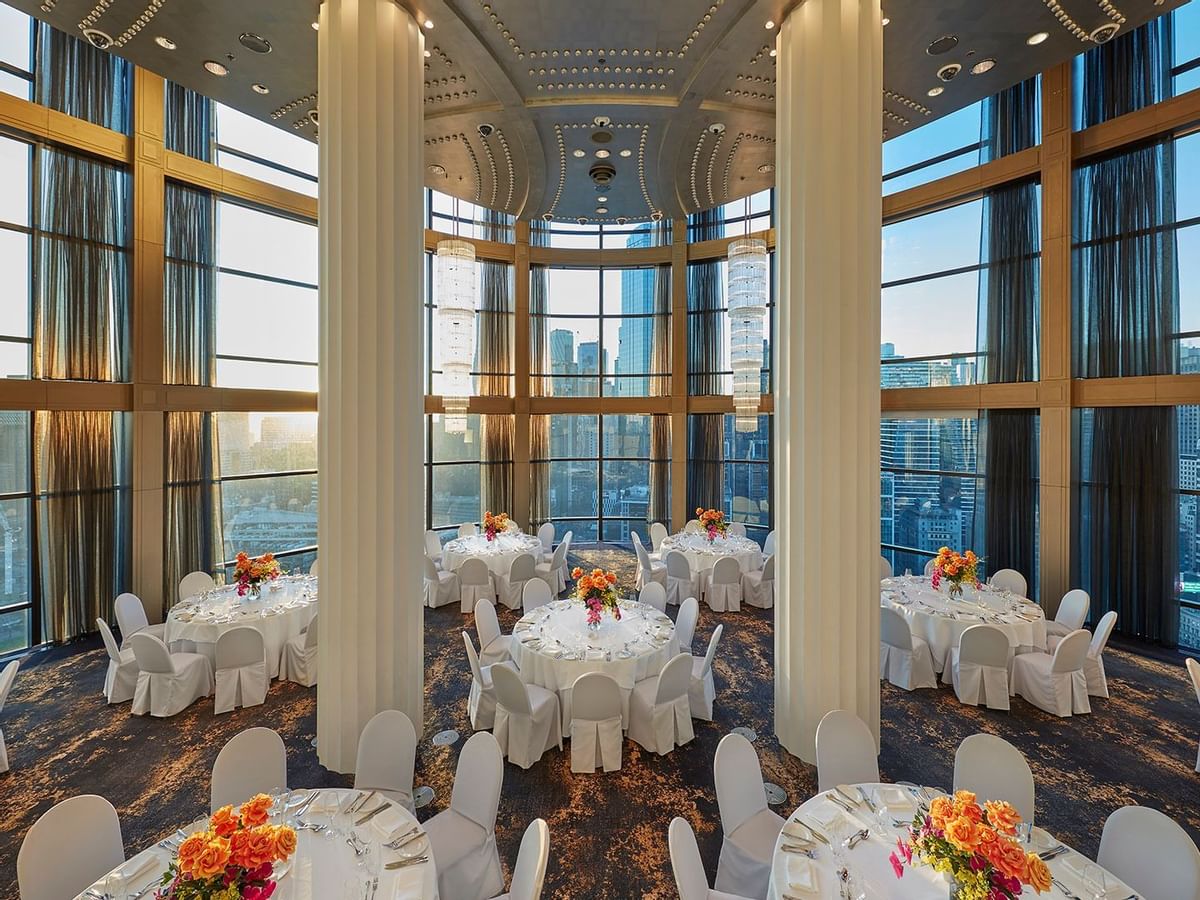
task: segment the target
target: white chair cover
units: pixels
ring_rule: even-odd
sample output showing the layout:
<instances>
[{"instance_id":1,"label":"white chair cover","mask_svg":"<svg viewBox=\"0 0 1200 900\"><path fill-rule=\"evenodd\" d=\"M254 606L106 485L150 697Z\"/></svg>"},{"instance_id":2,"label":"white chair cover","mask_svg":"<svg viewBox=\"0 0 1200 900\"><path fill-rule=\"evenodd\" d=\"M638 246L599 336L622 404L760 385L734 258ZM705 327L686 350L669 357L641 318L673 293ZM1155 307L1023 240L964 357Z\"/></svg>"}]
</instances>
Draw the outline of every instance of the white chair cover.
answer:
<instances>
[{"instance_id":1,"label":"white chair cover","mask_svg":"<svg viewBox=\"0 0 1200 900\"><path fill-rule=\"evenodd\" d=\"M1047 636L1056 636L1060 638L1076 630L1083 628L1090 608L1090 597L1087 592L1082 589L1074 589L1066 593L1061 600L1053 621L1046 623Z\"/></svg>"},{"instance_id":2,"label":"white chair cover","mask_svg":"<svg viewBox=\"0 0 1200 900\"><path fill-rule=\"evenodd\" d=\"M680 651L690 655L692 651L695 630L699 613L698 601L693 597L688 597L681 605L675 621L675 633Z\"/></svg>"},{"instance_id":3,"label":"white chair cover","mask_svg":"<svg viewBox=\"0 0 1200 900\"><path fill-rule=\"evenodd\" d=\"M165 624L149 625L144 606L139 598L131 593L122 593L114 600L114 611L121 634L122 640L121 649L129 648L129 639L133 634L141 632L151 634L157 637L161 640L165 640Z\"/></svg>"},{"instance_id":4,"label":"white chair cover","mask_svg":"<svg viewBox=\"0 0 1200 900\"><path fill-rule=\"evenodd\" d=\"M1009 663L1012 654L1007 633L993 625L979 624L966 629L960 637L958 646L953 648L942 679L953 684L956 695L961 703L972 705L985 704L989 709L1010 710Z\"/></svg>"},{"instance_id":5,"label":"white chair cover","mask_svg":"<svg viewBox=\"0 0 1200 900\"><path fill-rule=\"evenodd\" d=\"M549 843L549 833L547 823L540 818L532 821L524 833L514 867L509 892L500 896L495 900L540 900L544 884L545 871L548 863Z\"/></svg>"},{"instance_id":6,"label":"white chair cover","mask_svg":"<svg viewBox=\"0 0 1200 900\"><path fill-rule=\"evenodd\" d=\"M149 714L156 717L170 717L180 712L196 700L211 695L214 687L213 670L208 658L202 654L190 653L170 653L161 639L153 635L139 632L131 636L130 644L140 671L137 679L131 712L135 715Z\"/></svg>"},{"instance_id":7,"label":"white chair cover","mask_svg":"<svg viewBox=\"0 0 1200 900\"><path fill-rule=\"evenodd\" d=\"M686 533L698 533L703 531L703 528L698 519L690 519L685 524L683 531Z\"/></svg>"},{"instance_id":8,"label":"white chair cover","mask_svg":"<svg viewBox=\"0 0 1200 900\"><path fill-rule=\"evenodd\" d=\"M764 556L773 556L776 552L776 532L772 529L764 540L763 551Z\"/></svg>"},{"instance_id":9,"label":"white chair cover","mask_svg":"<svg viewBox=\"0 0 1200 900\"><path fill-rule=\"evenodd\" d=\"M569 574L569 566L567 558L573 542L573 531L568 530L563 536L562 542L565 546L562 556L561 571L563 578L564 590ZM553 563L553 554L550 559Z\"/></svg>"},{"instance_id":10,"label":"white chair cover","mask_svg":"<svg viewBox=\"0 0 1200 900\"><path fill-rule=\"evenodd\" d=\"M508 573L496 576L497 593L499 602L504 603L509 609L520 609L522 601L522 591L525 583L536 577L536 567L539 561L530 553L525 553L517 556L511 561Z\"/></svg>"},{"instance_id":11,"label":"white chair cover","mask_svg":"<svg viewBox=\"0 0 1200 900\"><path fill-rule=\"evenodd\" d=\"M710 891L694 832L690 824L680 816L671 821L669 829L669 846L673 872L680 900L748 900L742 896L720 891Z\"/></svg>"},{"instance_id":12,"label":"white chair cover","mask_svg":"<svg viewBox=\"0 0 1200 900\"><path fill-rule=\"evenodd\" d=\"M924 569L924 575L927 577L931 576L933 571L936 567L936 559L931 559L926 562Z\"/></svg>"},{"instance_id":13,"label":"white chair cover","mask_svg":"<svg viewBox=\"0 0 1200 900\"><path fill-rule=\"evenodd\" d=\"M102 618L97 618L96 623L101 634L109 659L103 690L107 703L114 704L131 700L134 695L139 670L132 650L121 650L108 624Z\"/></svg>"},{"instance_id":14,"label":"white chair cover","mask_svg":"<svg viewBox=\"0 0 1200 900\"><path fill-rule=\"evenodd\" d=\"M453 572L440 571L434 559L427 554L424 557L424 602L427 607L434 608L450 604L460 599L460 588L458 575Z\"/></svg>"},{"instance_id":15,"label":"white chair cover","mask_svg":"<svg viewBox=\"0 0 1200 900\"><path fill-rule=\"evenodd\" d=\"M652 522L649 526L648 535L651 542L651 554L658 554L660 551L660 547L662 540L666 538L669 533L665 524L661 522Z\"/></svg>"},{"instance_id":16,"label":"white chair cover","mask_svg":"<svg viewBox=\"0 0 1200 900\"><path fill-rule=\"evenodd\" d=\"M493 578L486 562L481 557L468 557L459 567L457 572L460 588L460 611L465 614L472 612L476 604L482 599L494 604L496 595Z\"/></svg>"},{"instance_id":17,"label":"white chair cover","mask_svg":"<svg viewBox=\"0 0 1200 900\"><path fill-rule=\"evenodd\" d=\"M769 809L757 754L750 742L740 735L731 733L723 737L717 748L714 763L714 776L723 837L715 884L716 890L740 893L752 897L766 897L774 848L785 820Z\"/></svg>"},{"instance_id":18,"label":"white chair cover","mask_svg":"<svg viewBox=\"0 0 1200 900\"><path fill-rule=\"evenodd\" d=\"M315 577L319 577L319 558L314 557L313 561L309 569L308 574Z\"/></svg>"},{"instance_id":19,"label":"white chair cover","mask_svg":"<svg viewBox=\"0 0 1200 900\"><path fill-rule=\"evenodd\" d=\"M650 582L657 582L667 586L667 570L665 564L652 560L642 544L638 536L635 532L632 536L635 551L639 563L635 587L640 590L644 585Z\"/></svg>"},{"instance_id":20,"label":"white chair cover","mask_svg":"<svg viewBox=\"0 0 1200 900\"><path fill-rule=\"evenodd\" d=\"M479 533L478 526L474 523L462 523L458 529L458 537L460 538L474 536Z\"/></svg>"},{"instance_id":21,"label":"white chair cover","mask_svg":"<svg viewBox=\"0 0 1200 900\"><path fill-rule=\"evenodd\" d=\"M881 609L880 630L880 675L895 686L906 691L927 688L936 689L937 683L931 651L926 642L920 637L912 633L907 620L900 612L885 606Z\"/></svg>"},{"instance_id":22,"label":"white chair cover","mask_svg":"<svg viewBox=\"0 0 1200 900\"><path fill-rule=\"evenodd\" d=\"M370 719L360 735L355 770L354 789L362 791L377 791L403 806L414 815L413 786L417 737L411 721L403 712L386 708Z\"/></svg>"},{"instance_id":23,"label":"white chair cover","mask_svg":"<svg viewBox=\"0 0 1200 900\"><path fill-rule=\"evenodd\" d=\"M539 561L544 562L549 561L553 554L555 531L555 525L551 522L545 522L538 528L537 535L542 546L542 557Z\"/></svg>"},{"instance_id":24,"label":"white chair cover","mask_svg":"<svg viewBox=\"0 0 1200 900\"><path fill-rule=\"evenodd\" d=\"M496 709L496 696L492 676L493 666L481 667L474 645L465 630L462 634L472 674L472 682L468 699L468 714L473 729L478 731L494 728ZM512 667L512 662L506 662L498 665Z\"/></svg>"},{"instance_id":25,"label":"white chair cover","mask_svg":"<svg viewBox=\"0 0 1200 900\"><path fill-rule=\"evenodd\" d=\"M1073 632L1058 643L1052 656L1046 653L1027 653L1017 655L1013 661L1011 692L1022 697L1045 711L1061 717L1091 713L1083 667L1090 641L1090 634L1085 630L1081 629Z\"/></svg>"},{"instance_id":26,"label":"white chair cover","mask_svg":"<svg viewBox=\"0 0 1200 900\"><path fill-rule=\"evenodd\" d=\"M889 579L893 577L893 570L890 561L882 555L880 555L880 580Z\"/></svg>"},{"instance_id":27,"label":"white chair cover","mask_svg":"<svg viewBox=\"0 0 1200 900\"><path fill-rule=\"evenodd\" d=\"M178 600L182 601L205 591L210 591L216 588L215 582L210 573L203 571L194 571L186 575L181 579L178 590Z\"/></svg>"},{"instance_id":28,"label":"white chair cover","mask_svg":"<svg viewBox=\"0 0 1200 900\"><path fill-rule=\"evenodd\" d=\"M741 574L741 583L742 599L749 605L759 608L768 609L773 607L774 603L775 575L775 557L772 555L767 557L761 570L749 571Z\"/></svg>"},{"instance_id":29,"label":"white chair cover","mask_svg":"<svg viewBox=\"0 0 1200 900\"><path fill-rule=\"evenodd\" d=\"M23 839L17 858L17 880L21 900L61 900L77 896L107 873L122 865L125 861L120 823L115 808L105 798L94 795L80 795L58 803L40 816Z\"/></svg>"},{"instance_id":30,"label":"white chair cover","mask_svg":"<svg viewBox=\"0 0 1200 900\"><path fill-rule=\"evenodd\" d=\"M688 558L681 551L673 550L668 552L665 558L665 578L664 582L667 590L667 602L671 605L678 605L688 596L703 597L701 580L692 572Z\"/></svg>"},{"instance_id":31,"label":"white chair cover","mask_svg":"<svg viewBox=\"0 0 1200 900\"><path fill-rule=\"evenodd\" d=\"M1 712L13 685L19 666L19 660L11 660L0 673L0 710ZM0 729L0 773L7 772L9 768L9 762L4 735Z\"/></svg>"},{"instance_id":32,"label":"white chair cover","mask_svg":"<svg viewBox=\"0 0 1200 900\"><path fill-rule=\"evenodd\" d=\"M488 666L510 659L511 636L503 634L493 605L485 600L481 600L475 606L474 611L475 625L480 648L479 659L481 666Z\"/></svg>"},{"instance_id":33,"label":"white chair cover","mask_svg":"<svg viewBox=\"0 0 1200 900\"><path fill-rule=\"evenodd\" d=\"M525 613L549 603L554 599L548 583L540 578L534 578L524 584L522 591L522 605Z\"/></svg>"},{"instance_id":34,"label":"white chair cover","mask_svg":"<svg viewBox=\"0 0 1200 900\"><path fill-rule=\"evenodd\" d=\"M1187 833L1174 821L1163 813L1147 807L1127 806L1114 811L1105 822L1097 857L1098 864L1116 876L1146 900L1180 900L1200 897L1200 851Z\"/></svg>"},{"instance_id":35,"label":"white chair cover","mask_svg":"<svg viewBox=\"0 0 1200 900\"><path fill-rule=\"evenodd\" d=\"M216 672L216 684L214 710L216 714L230 711L238 706L250 707L263 704L269 687L263 634L253 627L243 626L225 631L219 636L215 646Z\"/></svg>"},{"instance_id":36,"label":"white chair cover","mask_svg":"<svg viewBox=\"0 0 1200 900\"><path fill-rule=\"evenodd\" d=\"M434 561L437 568L441 568L442 554L442 546L441 541L437 533L431 530L427 530L424 534L424 545L425 555Z\"/></svg>"},{"instance_id":37,"label":"white chair cover","mask_svg":"<svg viewBox=\"0 0 1200 900\"><path fill-rule=\"evenodd\" d=\"M572 687L572 706L570 726L571 748L571 768L572 772L591 773L600 765L607 772L620 770L622 761L622 697L619 685L611 676L601 672L589 672L576 679Z\"/></svg>"},{"instance_id":38,"label":"white chair cover","mask_svg":"<svg viewBox=\"0 0 1200 900\"><path fill-rule=\"evenodd\" d=\"M670 752L675 746L687 743L694 737L688 694L692 669L692 656L681 653L666 663L659 675L637 682L630 696L628 737L647 750L663 755Z\"/></svg>"},{"instance_id":39,"label":"white chair cover","mask_svg":"<svg viewBox=\"0 0 1200 900\"><path fill-rule=\"evenodd\" d=\"M732 557L722 557L716 561L711 573L707 573L707 583L704 596L707 604L713 611L740 611L742 595L742 572L738 560ZM668 583L670 586L671 572L669 567L668 572ZM682 596L688 596L685 592Z\"/></svg>"},{"instance_id":40,"label":"white chair cover","mask_svg":"<svg viewBox=\"0 0 1200 900\"><path fill-rule=\"evenodd\" d=\"M554 596L561 594L566 588L566 555L569 548L569 541L564 537L555 550L549 562L540 563L535 566L534 576L546 582Z\"/></svg>"},{"instance_id":41,"label":"white chair cover","mask_svg":"<svg viewBox=\"0 0 1200 900\"><path fill-rule=\"evenodd\" d=\"M1084 672L1089 696L1108 698L1109 694L1103 660L1103 653L1115 624L1117 612L1110 610L1102 616L1093 635L1084 664ZM1062 638L1056 635L1047 637L1047 650L1052 653Z\"/></svg>"},{"instance_id":42,"label":"white chair cover","mask_svg":"<svg viewBox=\"0 0 1200 900\"><path fill-rule=\"evenodd\" d=\"M649 605L661 612L665 613L667 606L667 594L666 589L661 583L652 581L642 586L638 598L639 602Z\"/></svg>"},{"instance_id":43,"label":"white chair cover","mask_svg":"<svg viewBox=\"0 0 1200 900\"><path fill-rule=\"evenodd\" d=\"M1198 702L1200 702L1200 662L1189 656L1186 660L1186 667L1192 682ZM1200 772L1200 748L1198 748L1196 768L1196 772Z\"/></svg>"},{"instance_id":44,"label":"white chair cover","mask_svg":"<svg viewBox=\"0 0 1200 900\"><path fill-rule=\"evenodd\" d=\"M562 751L562 733L560 707L557 693L534 684L527 685L521 681L519 674L511 668L499 666L491 670L497 701L494 733L504 757L525 770L541 759L545 751L556 745Z\"/></svg>"},{"instance_id":45,"label":"white chair cover","mask_svg":"<svg viewBox=\"0 0 1200 900\"><path fill-rule=\"evenodd\" d=\"M711 636L705 656L693 659L691 680L689 686L689 705L691 716L706 721L712 721L715 696L715 685L713 673L713 664L717 647L723 632L723 625L718 625Z\"/></svg>"},{"instance_id":46,"label":"white chair cover","mask_svg":"<svg viewBox=\"0 0 1200 900\"><path fill-rule=\"evenodd\" d=\"M728 529L729 533L741 537L746 537L747 532L746 525L742 522L731 522Z\"/></svg>"},{"instance_id":47,"label":"white chair cover","mask_svg":"<svg viewBox=\"0 0 1200 900\"><path fill-rule=\"evenodd\" d=\"M214 763L211 782L210 813L226 805L237 806L259 793L271 793L287 789L287 765L286 748L278 733L266 727L253 727L238 733L223 746Z\"/></svg>"},{"instance_id":48,"label":"white chair cover","mask_svg":"<svg viewBox=\"0 0 1200 900\"><path fill-rule=\"evenodd\" d=\"M478 732L467 740L459 757L450 807L426 822L424 826L437 870L439 895L446 900L485 900L502 891L503 882L494 829L503 782L503 759L499 745L489 732Z\"/></svg>"},{"instance_id":49,"label":"white chair cover","mask_svg":"<svg viewBox=\"0 0 1200 900\"><path fill-rule=\"evenodd\" d=\"M872 735L866 724L852 712L845 710L832 710L824 716L818 724L816 735L816 750L818 774L818 791L827 791L841 784L880 782L876 746Z\"/></svg>"},{"instance_id":50,"label":"white chair cover","mask_svg":"<svg viewBox=\"0 0 1200 900\"><path fill-rule=\"evenodd\" d=\"M1035 786L1033 774L1022 753L1006 740L991 734L978 733L969 736L962 741L955 754L953 781L953 790L969 790L976 794L980 803L990 800L1005 800L1015 808L1025 822L1033 824L1035 813Z\"/></svg>"},{"instance_id":51,"label":"white chair cover","mask_svg":"<svg viewBox=\"0 0 1200 900\"><path fill-rule=\"evenodd\" d=\"M1009 567L995 571L989 580L990 585L1001 590L1006 590L1020 597L1028 597L1028 587L1026 578L1019 572Z\"/></svg>"},{"instance_id":52,"label":"white chair cover","mask_svg":"<svg viewBox=\"0 0 1200 900\"><path fill-rule=\"evenodd\" d=\"M280 662L279 677L283 680L290 681L308 687L316 685L318 681L317 666L318 656L317 647L319 614L314 616L303 633L285 643Z\"/></svg>"}]
</instances>

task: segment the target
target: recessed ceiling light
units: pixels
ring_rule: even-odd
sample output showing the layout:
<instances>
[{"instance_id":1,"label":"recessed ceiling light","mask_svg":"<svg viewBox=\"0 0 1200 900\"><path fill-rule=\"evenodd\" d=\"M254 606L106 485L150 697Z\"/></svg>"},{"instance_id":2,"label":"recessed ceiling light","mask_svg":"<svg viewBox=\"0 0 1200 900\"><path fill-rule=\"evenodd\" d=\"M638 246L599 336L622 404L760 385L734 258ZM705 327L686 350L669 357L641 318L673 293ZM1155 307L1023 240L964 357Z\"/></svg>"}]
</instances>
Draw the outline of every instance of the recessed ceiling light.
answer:
<instances>
[{"instance_id":1,"label":"recessed ceiling light","mask_svg":"<svg viewBox=\"0 0 1200 900\"><path fill-rule=\"evenodd\" d=\"M606 159L610 157L610 152L606 149L599 149L594 152L597 159Z\"/></svg>"},{"instance_id":2,"label":"recessed ceiling light","mask_svg":"<svg viewBox=\"0 0 1200 900\"><path fill-rule=\"evenodd\" d=\"M246 32L239 35L239 43L247 49L255 53L264 54L271 52L272 46L269 40L255 33Z\"/></svg>"},{"instance_id":3,"label":"recessed ceiling light","mask_svg":"<svg viewBox=\"0 0 1200 900\"><path fill-rule=\"evenodd\" d=\"M763 174L769 174L774 172L775 168L774 164L765 163L758 166L758 171Z\"/></svg>"},{"instance_id":4,"label":"recessed ceiling light","mask_svg":"<svg viewBox=\"0 0 1200 900\"><path fill-rule=\"evenodd\" d=\"M311 24L312 29L315 30L319 30L319 21L313 21Z\"/></svg>"},{"instance_id":5,"label":"recessed ceiling light","mask_svg":"<svg viewBox=\"0 0 1200 900\"><path fill-rule=\"evenodd\" d=\"M203 63L203 68L213 75L220 77L226 76L229 73L227 67L219 62L212 60L208 60Z\"/></svg>"},{"instance_id":6,"label":"recessed ceiling light","mask_svg":"<svg viewBox=\"0 0 1200 900\"><path fill-rule=\"evenodd\" d=\"M936 97L940 95L944 92L944 88L940 86L937 86L932 88L927 91L927 95L931 97Z\"/></svg>"},{"instance_id":7,"label":"recessed ceiling light","mask_svg":"<svg viewBox=\"0 0 1200 900\"><path fill-rule=\"evenodd\" d=\"M627 158L632 155L632 151L629 149L622 149L619 153L620 157Z\"/></svg>"},{"instance_id":8,"label":"recessed ceiling light","mask_svg":"<svg viewBox=\"0 0 1200 900\"><path fill-rule=\"evenodd\" d=\"M434 23L429 19L424 19L423 26L427 29L433 29Z\"/></svg>"},{"instance_id":9,"label":"recessed ceiling light","mask_svg":"<svg viewBox=\"0 0 1200 900\"><path fill-rule=\"evenodd\" d=\"M447 173L445 167L439 164L434 163L427 166L427 171L432 175L439 177L445 177Z\"/></svg>"},{"instance_id":10,"label":"recessed ceiling light","mask_svg":"<svg viewBox=\"0 0 1200 900\"><path fill-rule=\"evenodd\" d=\"M777 50L773 47L769 52L769 56L773 58L777 56Z\"/></svg>"},{"instance_id":11,"label":"recessed ceiling light","mask_svg":"<svg viewBox=\"0 0 1200 900\"><path fill-rule=\"evenodd\" d=\"M883 26L887 26L890 22L890 18L886 17L883 17L881 23Z\"/></svg>"},{"instance_id":12,"label":"recessed ceiling light","mask_svg":"<svg viewBox=\"0 0 1200 900\"><path fill-rule=\"evenodd\" d=\"M1043 42L1048 39L1050 33L1042 31L1043 32L1038 32L1031 35L1026 39L1026 43L1031 46L1035 46Z\"/></svg>"},{"instance_id":13,"label":"recessed ceiling light","mask_svg":"<svg viewBox=\"0 0 1200 900\"><path fill-rule=\"evenodd\" d=\"M573 151L573 156L577 158L581 158L585 156L586 152L581 149L577 149Z\"/></svg>"},{"instance_id":14,"label":"recessed ceiling light","mask_svg":"<svg viewBox=\"0 0 1200 900\"><path fill-rule=\"evenodd\" d=\"M170 51L177 49L177 44L170 39L164 36L159 36L155 38L156 45L164 49Z\"/></svg>"},{"instance_id":15,"label":"recessed ceiling light","mask_svg":"<svg viewBox=\"0 0 1200 900\"><path fill-rule=\"evenodd\" d=\"M978 75L986 73L995 67L996 63L995 59L989 58L985 58L972 66L969 72L973 75Z\"/></svg>"},{"instance_id":16,"label":"recessed ceiling light","mask_svg":"<svg viewBox=\"0 0 1200 900\"><path fill-rule=\"evenodd\" d=\"M256 93L264 95L269 94L270 91L268 86L264 84L260 83L256 83L252 85L252 88Z\"/></svg>"},{"instance_id":17,"label":"recessed ceiling light","mask_svg":"<svg viewBox=\"0 0 1200 900\"><path fill-rule=\"evenodd\" d=\"M599 206L595 209L597 214L605 214L608 212L608 208L603 206Z\"/></svg>"},{"instance_id":18,"label":"recessed ceiling light","mask_svg":"<svg viewBox=\"0 0 1200 900\"><path fill-rule=\"evenodd\" d=\"M314 126L318 125L319 115L318 109L315 108L308 110L307 115L310 120Z\"/></svg>"},{"instance_id":19,"label":"recessed ceiling light","mask_svg":"<svg viewBox=\"0 0 1200 900\"><path fill-rule=\"evenodd\" d=\"M765 29L770 30L775 27L775 23L771 20L767 20L765 24Z\"/></svg>"},{"instance_id":20,"label":"recessed ceiling light","mask_svg":"<svg viewBox=\"0 0 1200 900\"><path fill-rule=\"evenodd\" d=\"M600 196L598 197L597 198L597 202L602 204L607 202L608 198L607 196Z\"/></svg>"},{"instance_id":21,"label":"recessed ceiling light","mask_svg":"<svg viewBox=\"0 0 1200 900\"><path fill-rule=\"evenodd\" d=\"M427 49L425 50L424 51L424 57L426 58L430 58L431 56L431 51Z\"/></svg>"}]
</instances>

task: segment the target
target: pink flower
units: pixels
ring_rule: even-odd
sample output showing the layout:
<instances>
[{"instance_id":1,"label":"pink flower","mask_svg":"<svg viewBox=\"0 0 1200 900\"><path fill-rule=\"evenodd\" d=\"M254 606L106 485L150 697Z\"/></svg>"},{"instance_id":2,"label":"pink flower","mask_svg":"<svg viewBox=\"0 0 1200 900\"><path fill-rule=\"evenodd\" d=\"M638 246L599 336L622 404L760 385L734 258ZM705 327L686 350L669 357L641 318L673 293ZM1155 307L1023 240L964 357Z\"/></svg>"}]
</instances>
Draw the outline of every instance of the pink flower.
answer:
<instances>
[{"instance_id":1,"label":"pink flower","mask_svg":"<svg viewBox=\"0 0 1200 900\"><path fill-rule=\"evenodd\" d=\"M897 839L897 846L900 853L903 857L906 863L911 864L912 862L912 848L901 839Z\"/></svg>"},{"instance_id":2,"label":"pink flower","mask_svg":"<svg viewBox=\"0 0 1200 900\"><path fill-rule=\"evenodd\" d=\"M904 866L894 852L889 855L889 861L897 878L902 878L904 871Z\"/></svg>"}]
</instances>

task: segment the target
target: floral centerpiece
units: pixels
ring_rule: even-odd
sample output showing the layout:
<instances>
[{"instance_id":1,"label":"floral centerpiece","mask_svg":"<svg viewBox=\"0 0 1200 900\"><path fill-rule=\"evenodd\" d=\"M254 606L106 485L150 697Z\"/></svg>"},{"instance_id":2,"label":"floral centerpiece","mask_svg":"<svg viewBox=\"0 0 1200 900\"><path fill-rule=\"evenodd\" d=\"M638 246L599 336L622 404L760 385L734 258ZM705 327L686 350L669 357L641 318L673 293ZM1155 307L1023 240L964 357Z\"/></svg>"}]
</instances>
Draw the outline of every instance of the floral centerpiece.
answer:
<instances>
[{"instance_id":1,"label":"floral centerpiece","mask_svg":"<svg viewBox=\"0 0 1200 900\"><path fill-rule=\"evenodd\" d=\"M725 537L729 529L729 524L725 519L723 511L712 509L705 509L698 507L695 512L701 526L704 530L710 543L719 536Z\"/></svg>"},{"instance_id":2,"label":"floral centerpiece","mask_svg":"<svg viewBox=\"0 0 1200 900\"><path fill-rule=\"evenodd\" d=\"M927 810L919 810L909 828L909 837L898 839L897 849L889 858L896 876L902 877L905 865L914 865L914 858L951 878L950 896L959 900L1010 900L1021 895L1024 885L1039 894L1051 890L1051 875L1044 861L1035 853L1025 851L1015 837L1021 817L1008 802L988 801L981 806L972 792L959 790L952 796L935 797Z\"/></svg>"},{"instance_id":3,"label":"floral centerpiece","mask_svg":"<svg viewBox=\"0 0 1200 900\"><path fill-rule=\"evenodd\" d=\"M513 524L506 513L502 512L494 514L488 510L484 515L483 522L484 531L486 538L489 542L494 540L499 533L503 533L511 530Z\"/></svg>"},{"instance_id":4,"label":"floral centerpiece","mask_svg":"<svg viewBox=\"0 0 1200 900\"><path fill-rule=\"evenodd\" d=\"M237 586L237 593L240 598L249 593L252 597L257 596L263 583L277 579L281 574L280 564L270 552L256 558L251 558L244 552L238 552L235 563L234 576Z\"/></svg>"},{"instance_id":5,"label":"floral centerpiece","mask_svg":"<svg viewBox=\"0 0 1200 900\"><path fill-rule=\"evenodd\" d=\"M586 574L578 566L572 570L571 575L576 581L574 597L582 602L587 610L587 619L588 627L594 630L599 628L603 611L608 610L618 622L622 617L615 588L616 574L597 568Z\"/></svg>"},{"instance_id":6,"label":"floral centerpiece","mask_svg":"<svg viewBox=\"0 0 1200 900\"><path fill-rule=\"evenodd\" d=\"M276 883L273 877L279 864L287 861L295 852L297 845L296 831L285 825L272 825L267 822L273 798L260 793L234 810L233 806L224 806L213 813L207 829L190 835L179 846L177 857L169 865L156 896L160 900L267 900L275 891Z\"/></svg>"},{"instance_id":7,"label":"floral centerpiece","mask_svg":"<svg viewBox=\"0 0 1200 900\"><path fill-rule=\"evenodd\" d=\"M961 554L946 547L941 547L935 559L935 566L932 573L932 586L936 591L944 580L948 583L950 596L961 597L964 583L978 588L980 584L977 577L978 558L970 549Z\"/></svg>"}]
</instances>

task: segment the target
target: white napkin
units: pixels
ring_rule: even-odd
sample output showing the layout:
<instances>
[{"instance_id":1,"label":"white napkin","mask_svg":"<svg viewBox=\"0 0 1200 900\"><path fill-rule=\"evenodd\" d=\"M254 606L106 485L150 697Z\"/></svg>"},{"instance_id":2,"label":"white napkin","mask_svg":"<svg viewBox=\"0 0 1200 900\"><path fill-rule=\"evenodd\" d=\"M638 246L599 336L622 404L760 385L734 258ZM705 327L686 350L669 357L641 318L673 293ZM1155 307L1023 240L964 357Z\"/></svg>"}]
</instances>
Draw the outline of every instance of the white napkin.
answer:
<instances>
[{"instance_id":1,"label":"white napkin","mask_svg":"<svg viewBox=\"0 0 1200 900\"><path fill-rule=\"evenodd\" d=\"M818 888L817 872L815 867L807 857L795 854L787 854L786 872L789 889L809 893L818 893Z\"/></svg>"},{"instance_id":2,"label":"white napkin","mask_svg":"<svg viewBox=\"0 0 1200 900\"><path fill-rule=\"evenodd\" d=\"M388 798L380 799L388 799L391 804L388 809L372 818L370 823L384 840L388 838L399 830L407 830L411 825L411 816L401 807Z\"/></svg>"},{"instance_id":3,"label":"white napkin","mask_svg":"<svg viewBox=\"0 0 1200 900\"><path fill-rule=\"evenodd\" d=\"M138 861L137 857L120 870L120 874L124 877L126 884L138 887L142 886L141 882L152 870L157 868L160 872L165 871L165 865L152 853L147 854Z\"/></svg>"},{"instance_id":4,"label":"white napkin","mask_svg":"<svg viewBox=\"0 0 1200 900\"><path fill-rule=\"evenodd\" d=\"M395 871L395 879L392 896L392 900L422 900L425 874L425 865L414 865Z\"/></svg>"},{"instance_id":5,"label":"white napkin","mask_svg":"<svg viewBox=\"0 0 1200 900\"><path fill-rule=\"evenodd\" d=\"M877 794L879 801L892 813L898 817L909 817L914 813L915 809L913 798L908 791L898 787L886 786L878 789Z\"/></svg>"},{"instance_id":6,"label":"white napkin","mask_svg":"<svg viewBox=\"0 0 1200 900\"><path fill-rule=\"evenodd\" d=\"M1094 897L1094 887L1086 881L1086 869L1091 861L1074 853L1067 853L1050 864L1057 862L1061 865L1056 865L1054 874L1073 892L1086 897ZM1129 889L1115 876L1109 873L1106 879L1106 889L1104 897L1109 899L1128 896Z\"/></svg>"}]
</instances>

